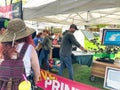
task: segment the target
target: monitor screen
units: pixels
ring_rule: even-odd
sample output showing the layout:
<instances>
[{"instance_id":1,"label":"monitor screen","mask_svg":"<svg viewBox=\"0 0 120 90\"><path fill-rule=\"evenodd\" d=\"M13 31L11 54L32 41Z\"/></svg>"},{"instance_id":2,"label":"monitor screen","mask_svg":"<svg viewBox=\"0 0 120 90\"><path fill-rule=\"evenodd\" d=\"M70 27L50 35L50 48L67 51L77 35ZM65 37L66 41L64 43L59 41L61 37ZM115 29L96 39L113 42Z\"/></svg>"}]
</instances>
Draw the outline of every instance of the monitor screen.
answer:
<instances>
[{"instance_id":1,"label":"monitor screen","mask_svg":"<svg viewBox=\"0 0 120 90\"><path fill-rule=\"evenodd\" d=\"M104 82L104 88L106 88L110 90L120 90L120 69L111 67L106 67L105 75Z\"/></svg>"},{"instance_id":2,"label":"monitor screen","mask_svg":"<svg viewBox=\"0 0 120 90\"><path fill-rule=\"evenodd\" d=\"M87 30L81 30L82 32L89 41L94 39L94 37L93 33Z\"/></svg>"},{"instance_id":3,"label":"monitor screen","mask_svg":"<svg viewBox=\"0 0 120 90\"><path fill-rule=\"evenodd\" d=\"M120 29L103 29L102 38L102 43L103 45L114 46L120 46Z\"/></svg>"}]
</instances>

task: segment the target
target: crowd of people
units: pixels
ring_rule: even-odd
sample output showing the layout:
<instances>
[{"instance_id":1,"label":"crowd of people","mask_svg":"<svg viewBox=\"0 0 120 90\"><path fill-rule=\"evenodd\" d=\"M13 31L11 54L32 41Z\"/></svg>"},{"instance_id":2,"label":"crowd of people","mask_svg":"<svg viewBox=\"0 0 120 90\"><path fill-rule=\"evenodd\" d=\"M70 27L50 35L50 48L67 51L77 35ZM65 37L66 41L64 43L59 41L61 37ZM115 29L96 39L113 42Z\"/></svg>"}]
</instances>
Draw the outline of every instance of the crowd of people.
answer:
<instances>
[{"instance_id":1,"label":"crowd of people","mask_svg":"<svg viewBox=\"0 0 120 90\"><path fill-rule=\"evenodd\" d=\"M22 74L25 74L27 78L31 75L31 70L34 74L34 82L36 83L40 80L41 76L40 72L40 68L42 68L48 71L50 70L49 60L50 55L50 51L52 47L52 44L55 44L54 40L56 40L57 39L53 39L49 31L50 30L45 29L41 32L38 33L34 38L32 37L34 33L35 34L36 31L26 26L25 22L22 20L17 18L15 19L10 19L12 20L6 19L9 21L6 27L4 25L0 27L0 72L3 72L1 73L0 74L0 90L6 90L10 88L12 89L10 90L17 90L19 84L23 79ZM71 24L69 30L67 30L63 33L62 38L60 45L60 52L56 52L60 54L60 62L59 66L60 66L58 74L62 76L62 71L66 66L69 72L69 77L72 81L74 79L73 76L72 57L71 59L72 49L72 45L74 45L86 52L88 51L83 47L80 44L75 38L73 34L76 30L78 30L77 26L75 24ZM0 19L0 24L1 26L4 22L4 20ZM13 82L10 86L9 82Z\"/></svg>"}]
</instances>

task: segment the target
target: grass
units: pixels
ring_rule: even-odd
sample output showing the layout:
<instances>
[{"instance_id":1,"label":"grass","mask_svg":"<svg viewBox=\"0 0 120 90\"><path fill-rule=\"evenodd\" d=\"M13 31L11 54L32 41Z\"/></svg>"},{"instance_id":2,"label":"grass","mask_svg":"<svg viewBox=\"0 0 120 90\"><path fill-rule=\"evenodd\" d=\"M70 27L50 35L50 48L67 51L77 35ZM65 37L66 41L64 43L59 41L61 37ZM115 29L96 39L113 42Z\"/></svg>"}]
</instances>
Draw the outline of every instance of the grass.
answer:
<instances>
[{"instance_id":1,"label":"grass","mask_svg":"<svg viewBox=\"0 0 120 90\"><path fill-rule=\"evenodd\" d=\"M91 67L90 67L83 65L82 65L75 63L74 65L73 63L74 73L74 80L78 82L93 86L94 87L100 88L102 90L108 90L104 88L103 89L104 80L105 79L97 77L96 76L95 81L90 81L90 79L89 79L91 75ZM65 68L63 72L63 76L67 78L68 78L69 74L68 76L68 70Z\"/></svg>"},{"instance_id":2,"label":"grass","mask_svg":"<svg viewBox=\"0 0 120 90\"><path fill-rule=\"evenodd\" d=\"M95 81L90 81L90 79L89 79L91 75L91 67L86 66L78 64L73 64L74 72L74 77L75 81L89 85L99 88L103 90L108 90L104 88L103 87L104 79L102 78L97 77L96 76ZM63 72L65 74L63 76L67 78L68 78L68 72L66 68Z\"/></svg>"}]
</instances>

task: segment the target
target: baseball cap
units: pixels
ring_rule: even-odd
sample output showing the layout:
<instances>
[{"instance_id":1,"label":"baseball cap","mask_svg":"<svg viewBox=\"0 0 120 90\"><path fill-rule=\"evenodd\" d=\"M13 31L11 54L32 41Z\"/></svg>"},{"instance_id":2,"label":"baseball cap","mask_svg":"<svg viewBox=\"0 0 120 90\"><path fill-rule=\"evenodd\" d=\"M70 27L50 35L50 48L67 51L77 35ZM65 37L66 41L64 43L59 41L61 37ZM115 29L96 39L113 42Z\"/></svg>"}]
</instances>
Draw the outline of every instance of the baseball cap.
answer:
<instances>
[{"instance_id":1,"label":"baseball cap","mask_svg":"<svg viewBox=\"0 0 120 90\"><path fill-rule=\"evenodd\" d=\"M71 28L75 28L73 29L78 30L77 26L75 24L71 24L70 27Z\"/></svg>"},{"instance_id":2,"label":"baseball cap","mask_svg":"<svg viewBox=\"0 0 120 90\"><path fill-rule=\"evenodd\" d=\"M10 19L6 18L0 17L0 30L2 28L6 28Z\"/></svg>"}]
</instances>

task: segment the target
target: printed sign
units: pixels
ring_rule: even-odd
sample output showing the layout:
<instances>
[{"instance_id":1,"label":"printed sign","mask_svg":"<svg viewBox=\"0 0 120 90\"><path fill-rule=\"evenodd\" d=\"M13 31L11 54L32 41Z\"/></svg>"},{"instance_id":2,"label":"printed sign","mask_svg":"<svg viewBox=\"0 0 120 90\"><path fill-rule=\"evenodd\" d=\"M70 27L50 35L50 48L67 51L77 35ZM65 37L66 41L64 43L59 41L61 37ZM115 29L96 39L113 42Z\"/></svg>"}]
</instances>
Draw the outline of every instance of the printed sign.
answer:
<instances>
[{"instance_id":1,"label":"printed sign","mask_svg":"<svg viewBox=\"0 0 120 90\"><path fill-rule=\"evenodd\" d=\"M84 84L71 80L57 75L44 70L41 70L41 75L42 79L37 83L37 86L45 90L101 90L99 89L94 87Z\"/></svg>"}]
</instances>

